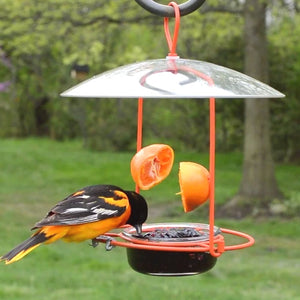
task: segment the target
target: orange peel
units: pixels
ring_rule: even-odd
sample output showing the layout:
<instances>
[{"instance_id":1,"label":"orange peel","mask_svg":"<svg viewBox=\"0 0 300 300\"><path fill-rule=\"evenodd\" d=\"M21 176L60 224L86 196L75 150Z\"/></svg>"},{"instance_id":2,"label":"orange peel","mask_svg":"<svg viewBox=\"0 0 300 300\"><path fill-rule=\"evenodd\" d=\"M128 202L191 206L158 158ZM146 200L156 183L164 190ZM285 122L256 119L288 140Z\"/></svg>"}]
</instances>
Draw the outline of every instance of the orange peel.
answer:
<instances>
[{"instance_id":1,"label":"orange peel","mask_svg":"<svg viewBox=\"0 0 300 300\"><path fill-rule=\"evenodd\" d=\"M168 176L172 168L174 160L174 152L172 148L168 145L164 144L153 144L144 147L134 155L131 161L131 174L133 179L139 188L143 190L148 190L162 181Z\"/></svg>"},{"instance_id":2,"label":"orange peel","mask_svg":"<svg viewBox=\"0 0 300 300\"><path fill-rule=\"evenodd\" d=\"M208 170L203 166L199 164L192 162L180 162L179 167L179 177L180 193L183 207L185 212L188 212L193 210L208 200L210 191L210 175Z\"/></svg>"}]
</instances>

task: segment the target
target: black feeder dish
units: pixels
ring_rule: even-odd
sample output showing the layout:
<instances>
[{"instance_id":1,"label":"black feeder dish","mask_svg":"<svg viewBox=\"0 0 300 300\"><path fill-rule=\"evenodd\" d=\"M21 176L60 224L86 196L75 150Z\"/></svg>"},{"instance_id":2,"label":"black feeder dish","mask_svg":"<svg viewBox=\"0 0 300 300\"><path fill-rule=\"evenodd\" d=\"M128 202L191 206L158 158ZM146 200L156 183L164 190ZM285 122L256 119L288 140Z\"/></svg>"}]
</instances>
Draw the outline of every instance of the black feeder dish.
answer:
<instances>
[{"instance_id":1,"label":"black feeder dish","mask_svg":"<svg viewBox=\"0 0 300 300\"><path fill-rule=\"evenodd\" d=\"M162 251L146 250L142 250L127 248L127 257L129 265L136 271L142 273L150 275L163 276L180 276L195 275L203 273L213 268L216 263L217 258L212 256L206 252L184 252Z\"/></svg>"},{"instance_id":2,"label":"black feeder dish","mask_svg":"<svg viewBox=\"0 0 300 300\"><path fill-rule=\"evenodd\" d=\"M184 251L186 246L196 244L200 242L208 242L209 238L209 226L206 224L187 224L174 223L170 224L154 224L144 226L142 236L135 236L135 230L131 228L125 229L123 234L128 241L142 242L146 241L147 245L158 245L162 250L127 248L127 257L129 265L136 271L144 274L162 276L183 276L201 274L213 268L217 261L217 257L212 256L209 252L205 252L193 251ZM167 249L174 246L181 247L181 251L171 251ZM216 227L215 236L222 232Z\"/></svg>"}]
</instances>

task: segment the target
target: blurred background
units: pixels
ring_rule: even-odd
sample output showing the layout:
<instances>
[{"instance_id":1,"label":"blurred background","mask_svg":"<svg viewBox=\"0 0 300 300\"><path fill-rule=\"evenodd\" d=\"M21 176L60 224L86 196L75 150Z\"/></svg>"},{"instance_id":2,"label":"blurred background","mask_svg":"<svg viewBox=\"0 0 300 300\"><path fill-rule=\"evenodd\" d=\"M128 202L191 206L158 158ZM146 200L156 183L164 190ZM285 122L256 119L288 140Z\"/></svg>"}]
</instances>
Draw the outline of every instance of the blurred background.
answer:
<instances>
[{"instance_id":1,"label":"blurred background","mask_svg":"<svg viewBox=\"0 0 300 300\"><path fill-rule=\"evenodd\" d=\"M99 101L91 99L83 101L60 99L59 94L79 81L118 66L148 59L164 58L168 50L163 31L163 19L147 12L132 0L106 1L33 1L9 1L1 0L0 47L0 77L1 81L0 106L1 122L0 137L17 137L42 136L57 140L79 138L84 141L84 145L93 149L125 151L134 149L135 131L135 101ZM299 27L299 14L298 1L285 0L281 1L267 1L262 12L266 22L266 29L262 26L255 29L257 33L263 30L267 40L267 61L269 84L287 95L285 100L271 100L270 105L271 114L270 121L273 157L278 161L300 161L298 132L299 126L299 86L298 81L300 69ZM245 1L224 1L207 1L200 10L182 18L177 52L181 57L211 62L240 71L245 73ZM145 138L150 140L158 137L166 139L184 150L202 151L207 149L207 138L206 134L208 111L206 102L195 100L182 101L176 100L170 101L160 100L157 106L146 102L146 113L152 117L146 119ZM217 139L219 151L242 151L244 128L244 101L239 100L223 101L217 102L218 126L218 134ZM258 13L252 17L262 18ZM263 53L264 49L258 49Z\"/></svg>"},{"instance_id":2,"label":"blurred background","mask_svg":"<svg viewBox=\"0 0 300 300\"><path fill-rule=\"evenodd\" d=\"M18 264L0 268L0 299L57 299L61 297L77 299L96 299L109 295L107 299L123 299L124 295L134 299L167 299L173 296L179 299L200 299L202 294L220 299L299 299L300 289L293 284L299 267L300 161L300 4L299 0L249 1L207 0L200 9L182 18L177 49L179 57L211 62L245 73L267 83L287 96L283 99L216 99L217 130L216 203L220 226L232 226L257 236L258 245L253 249L227 255L210 273L192 278L162 280L133 273L126 264L125 254L119 249L111 255L84 245L67 245L61 244L42 247ZM150 14L132 0L105 1L101 0L0 0L0 203L2 207L0 214L0 249L2 254L29 235L28 229L48 211L55 203L82 186L97 183L111 183L127 188L133 186L128 164L136 148L136 119L137 101L133 99L62 99L59 94L70 87L92 76L122 65L150 59L164 58L168 52L163 27L163 18ZM209 124L208 101L199 99L146 99L144 103L144 144L167 143L174 148L177 163L183 160L197 161L208 167ZM179 189L177 179L178 170L173 170L167 181L144 194L150 200L152 221L179 220L206 221L207 205L188 215L183 215L180 198L173 196ZM128 288L130 280L140 283ZM156 1L166 5L170 1Z\"/></svg>"}]
</instances>

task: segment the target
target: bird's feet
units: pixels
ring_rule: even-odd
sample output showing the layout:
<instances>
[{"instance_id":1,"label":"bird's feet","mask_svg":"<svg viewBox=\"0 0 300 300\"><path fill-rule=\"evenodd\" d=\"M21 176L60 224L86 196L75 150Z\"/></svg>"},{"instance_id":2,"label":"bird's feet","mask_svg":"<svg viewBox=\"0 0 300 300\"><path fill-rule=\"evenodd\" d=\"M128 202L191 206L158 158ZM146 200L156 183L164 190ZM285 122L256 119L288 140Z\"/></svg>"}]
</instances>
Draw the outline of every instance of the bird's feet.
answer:
<instances>
[{"instance_id":1,"label":"bird's feet","mask_svg":"<svg viewBox=\"0 0 300 300\"><path fill-rule=\"evenodd\" d=\"M96 248L101 241L101 243L105 242L105 247L106 251L108 251L112 250L115 246L111 244L111 242L113 239L114 238L105 235L101 235L91 240L93 242L90 245L95 248L95 246Z\"/></svg>"}]
</instances>

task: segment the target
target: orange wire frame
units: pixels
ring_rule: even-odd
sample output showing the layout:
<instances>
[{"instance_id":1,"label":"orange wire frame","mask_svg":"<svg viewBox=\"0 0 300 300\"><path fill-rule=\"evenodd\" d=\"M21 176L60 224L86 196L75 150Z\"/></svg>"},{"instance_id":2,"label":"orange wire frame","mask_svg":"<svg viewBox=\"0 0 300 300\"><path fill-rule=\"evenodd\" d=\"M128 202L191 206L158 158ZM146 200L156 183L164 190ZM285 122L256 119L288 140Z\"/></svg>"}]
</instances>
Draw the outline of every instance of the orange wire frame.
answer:
<instances>
[{"instance_id":1,"label":"orange wire frame","mask_svg":"<svg viewBox=\"0 0 300 300\"><path fill-rule=\"evenodd\" d=\"M104 235L113 239L110 240L110 245L114 246L155 251L163 251L186 252L210 252L211 247L210 240L206 241L196 242L197 241L189 242L180 242L176 243L170 242L166 242L158 241L160 242L150 241L146 239L141 239L133 238L126 236L123 232L119 233L115 233L111 232ZM245 233L237 231L224 228L220 228L222 234L214 236L213 243L214 252L211 256L220 256L223 252L228 251L238 250L252 246L255 242L253 237ZM223 234L232 235L248 240L242 243L230 245L225 245L225 239ZM106 242L108 240L100 237L95 239L100 242ZM116 238L120 238L122 240L117 240ZM169 223L170 227L173 223ZM175 226L178 226L177 222Z\"/></svg>"},{"instance_id":2,"label":"orange wire frame","mask_svg":"<svg viewBox=\"0 0 300 300\"><path fill-rule=\"evenodd\" d=\"M210 141L209 148L209 162L210 184L209 207L209 239L206 241L192 241L175 243L171 242L157 242L144 239L138 239L124 235L123 233L106 233L105 236L112 238L109 243L113 246L118 246L130 248L159 251L192 252L208 252L215 257L219 257L223 252L242 249L253 245L255 241L253 237L245 233L224 228L220 228L222 234L214 235L215 215L215 130L215 98L209 98L209 137ZM168 17L164 18L164 26L167 43L170 51L168 57L172 71L176 72L178 70L176 66L176 45L179 31L180 21L180 13L178 5L174 2L170 2L169 5L174 7L175 13L175 26L173 40L170 35ZM137 152L142 149L143 123L143 98L138 98L137 128ZM180 70L189 72L206 81L210 86L214 85L212 78L198 71L188 67L180 67ZM225 245L225 239L223 235L232 235L248 240L245 242L233 245ZM102 243L108 241L100 237L96 239ZM139 188L136 184L136 192L139 192ZM122 241L114 239L119 237ZM168 225L172 226L172 222Z\"/></svg>"},{"instance_id":3,"label":"orange wire frame","mask_svg":"<svg viewBox=\"0 0 300 300\"><path fill-rule=\"evenodd\" d=\"M143 124L143 98L139 98L138 101L138 106L137 123L137 145L136 149L138 153L141 150L142 146ZM139 193L139 187L136 183L135 189L136 193Z\"/></svg>"}]
</instances>

